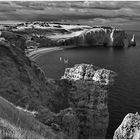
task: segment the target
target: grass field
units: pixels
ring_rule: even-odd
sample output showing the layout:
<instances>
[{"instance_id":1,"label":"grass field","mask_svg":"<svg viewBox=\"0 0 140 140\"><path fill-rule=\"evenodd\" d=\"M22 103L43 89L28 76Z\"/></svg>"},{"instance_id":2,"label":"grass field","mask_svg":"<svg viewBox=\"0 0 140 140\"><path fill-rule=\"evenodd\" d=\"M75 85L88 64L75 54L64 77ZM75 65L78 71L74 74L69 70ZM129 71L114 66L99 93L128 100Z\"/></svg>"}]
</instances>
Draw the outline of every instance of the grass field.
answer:
<instances>
[{"instance_id":1,"label":"grass field","mask_svg":"<svg viewBox=\"0 0 140 140\"><path fill-rule=\"evenodd\" d=\"M48 138L61 138L61 136L59 137L59 135L55 136L57 135L52 131L52 129L45 125L44 125L35 119L33 113L16 107L12 104L6 100L4 98L0 97L0 139L7 138L9 138L14 139L12 138L26 139L24 138L30 139L34 138L35 139Z\"/></svg>"}]
</instances>

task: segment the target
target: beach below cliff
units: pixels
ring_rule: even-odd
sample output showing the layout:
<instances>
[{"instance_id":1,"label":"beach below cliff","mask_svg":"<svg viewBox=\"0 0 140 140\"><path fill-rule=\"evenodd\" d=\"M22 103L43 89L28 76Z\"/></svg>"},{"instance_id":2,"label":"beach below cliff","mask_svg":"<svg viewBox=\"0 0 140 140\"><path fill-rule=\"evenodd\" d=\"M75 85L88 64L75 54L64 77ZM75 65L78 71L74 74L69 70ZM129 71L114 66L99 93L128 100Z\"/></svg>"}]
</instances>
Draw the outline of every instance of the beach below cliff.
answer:
<instances>
[{"instance_id":1,"label":"beach below cliff","mask_svg":"<svg viewBox=\"0 0 140 140\"><path fill-rule=\"evenodd\" d=\"M27 52L28 52L27 56L28 56L34 60L36 60L36 59L44 54L52 52L61 50L66 49L75 48L75 46L74 45L71 45L67 46L61 46L57 47L59 46L54 47L40 48L35 49L37 50L33 49L28 49Z\"/></svg>"},{"instance_id":2,"label":"beach below cliff","mask_svg":"<svg viewBox=\"0 0 140 140\"><path fill-rule=\"evenodd\" d=\"M40 56L43 54L44 54L55 51L61 50L64 48L58 47L50 47L48 48L39 48L36 50L34 50L28 53L28 56L34 60L35 60Z\"/></svg>"}]
</instances>

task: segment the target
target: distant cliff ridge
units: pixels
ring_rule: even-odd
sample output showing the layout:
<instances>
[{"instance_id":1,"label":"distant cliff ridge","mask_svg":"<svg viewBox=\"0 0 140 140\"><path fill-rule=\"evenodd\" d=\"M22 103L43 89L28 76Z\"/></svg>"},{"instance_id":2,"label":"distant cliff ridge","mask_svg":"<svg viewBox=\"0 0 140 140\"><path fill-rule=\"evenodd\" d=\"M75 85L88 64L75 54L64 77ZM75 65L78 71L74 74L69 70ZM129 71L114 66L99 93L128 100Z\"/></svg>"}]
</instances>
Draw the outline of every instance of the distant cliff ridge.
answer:
<instances>
[{"instance_id":1,"label":"distant cliff ridge","mask_svg":"<svg viewBox=\"0 0 140 140\"><path fill-rule=\"evenodd\" d=\"M61 39L63 40L58 40L60 44L60 41L62 44L69 45L73 44L77 46L85 46L83 47L90 46L92 47L95 46L114 47L123 47L127 46L125 44L125 39L128 43L128 46L133 46L130 40L127 36L126 32L124 30L112 28L95 27L95 28L90 29L86 29L78 35L70 37L71 38Z\"/></svg>"},{"instance_id":2,"label":"distant cliff ridge","mask_svg":"<svg viewBox=\"0 0 140 140\"><path fill-rule=\"evenodd\" d=\"M114 28L116 27L104 26L92 26L94 27L83 25L74 25L58 23L53 23L41 22L38 21L34 22L30 22L18 24L14 26L10 26L5 29L4 27L3 30L11 31L20 34L24 35L26 39L27 48L31 49L41 47L45 47L60 46L64 48L69 48L70 46L77 47L82 47L80 46L86 47L88 46L93 47L97 46L112 47L116 48L121 47L127 47L136 46L136 44L135 35L131 36L122 29Z\"/></svg>"}]
</instances>

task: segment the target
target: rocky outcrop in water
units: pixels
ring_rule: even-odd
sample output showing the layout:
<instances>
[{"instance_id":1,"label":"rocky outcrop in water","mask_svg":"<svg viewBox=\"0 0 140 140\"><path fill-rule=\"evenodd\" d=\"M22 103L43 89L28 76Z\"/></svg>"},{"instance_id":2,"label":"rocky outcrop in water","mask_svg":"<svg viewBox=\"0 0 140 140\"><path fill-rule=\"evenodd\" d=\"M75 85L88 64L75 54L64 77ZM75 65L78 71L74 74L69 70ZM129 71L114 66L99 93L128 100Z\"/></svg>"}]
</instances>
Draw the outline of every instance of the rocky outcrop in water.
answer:
<instances>
[{"instance_id":1,"label":"rocky outcrop in water","mask_svg":"<svg viewBox=\"0 0 140 140\"><path fill-rule=\"evenodd\" d=\"M135 35L134 33L133 36L130 42L130 46L129 44L130 48L131 46L135 47L136 46L136 42Z\"/></svg>"},{"instance_id":2,"label":"rocky outcrop in water","mask_svg":"<svg viewBox=\"0 0 140 140\"><path fill-rule=\"evenodd\" d=\"M130 113L126 115L121 124L117 129L114 134L113 140L114 139L140 139L140 115L138 113L134 114Z\"/></svg>"},{"instance_id":3,"label":"rocky outcrop in water","mask_svg":"<svg viewBox=\"0 0 140 140\"><path fill-rule=\"evenodd\" d=\"M67 78L65 73L64 75L65 79L55 80L46 78L43 71L37 66L35 62L31 61L25 54L26 46L26 40L23 36L6 31L1 34L2 39L0 42L0 78L1 76L0 85L0 96L10 102L15 106L19 106L27 110L33 111L37 112L35 116L33 116L37 121L41 122L43 126L47 133L51 132L51 135L41 135L45 138L101 138L105 138L108 122L109 117L107 103L107 92L111 75L110 71L105 70L94 67L96 66L84 64L81 68L86 67L86 73L83 78L75 80L71 78ZM101 84L103 78L106 84ZM96 80L92 80L95 75ZM1 113L0 112L0 117L3 117ZM10 120L5 118L7 122ZM74 73L71 72L71 75L74 75ZM45 129L48 128L49 132ZM79 69L76 70L79 71Z\"/></svg>"}]
</instances>

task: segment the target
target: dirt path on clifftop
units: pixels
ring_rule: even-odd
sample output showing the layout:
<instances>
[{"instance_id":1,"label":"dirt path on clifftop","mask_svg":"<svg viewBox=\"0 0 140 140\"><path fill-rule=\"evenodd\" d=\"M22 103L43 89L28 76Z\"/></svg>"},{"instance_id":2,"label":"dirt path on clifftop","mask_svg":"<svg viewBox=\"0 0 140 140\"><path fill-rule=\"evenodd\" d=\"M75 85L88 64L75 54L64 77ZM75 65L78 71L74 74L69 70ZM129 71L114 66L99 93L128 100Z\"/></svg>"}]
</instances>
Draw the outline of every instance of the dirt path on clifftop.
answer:
<instances>
[{"instance_id":1,"label":"dirt path on clifftop","mask_svg":"<svg viewBox=\"0 0 140 140\"><path fill-rule=\"evenodd\" d=\"M49 48L40 48L36 50L29 53L28 55L31 59L35 60L43 54L48 53L53 51L62 50L63 50L63 48L57 47L53 47Z\"/></svg>"}]
</instances>

